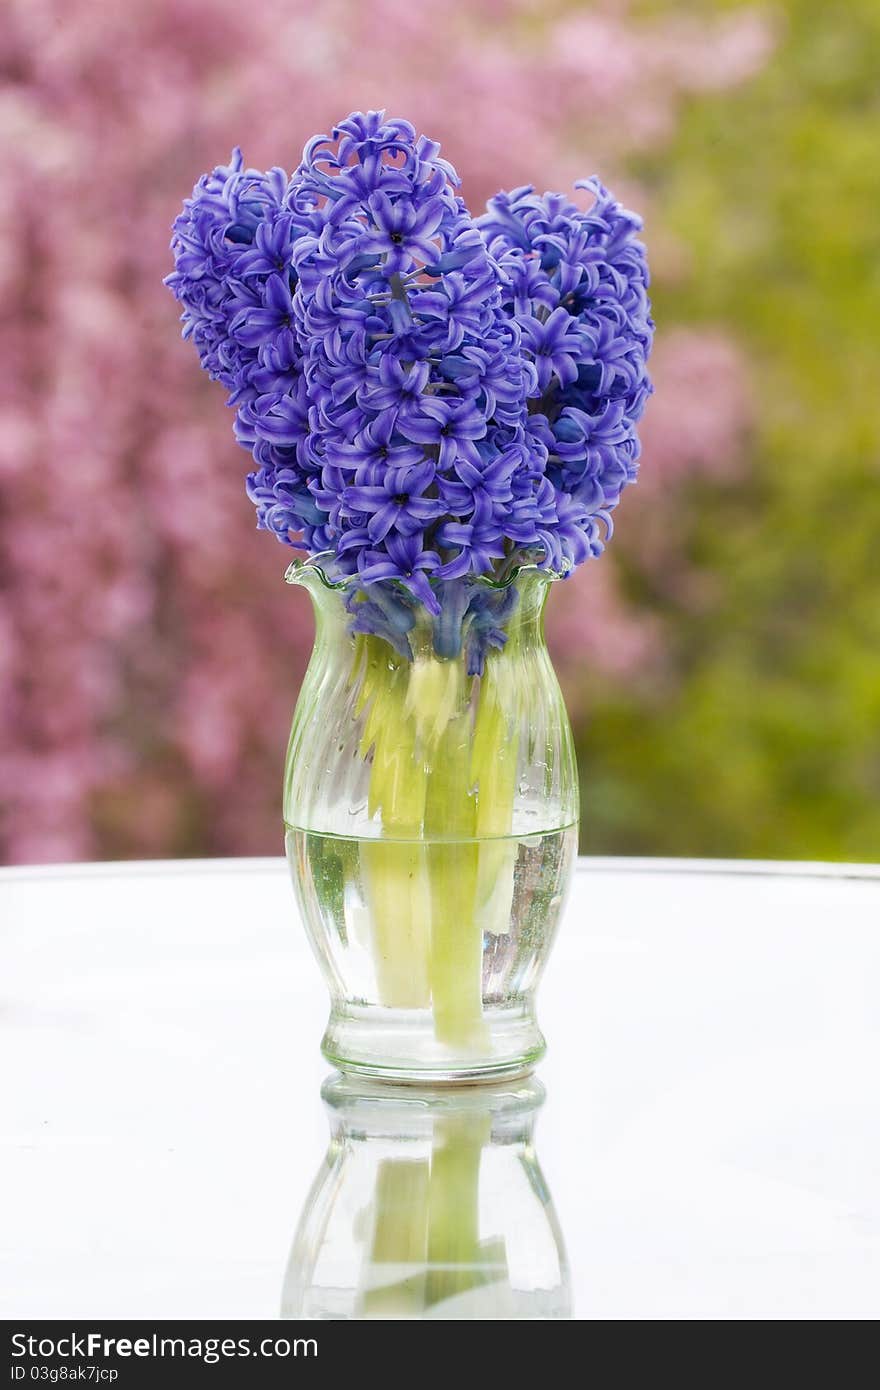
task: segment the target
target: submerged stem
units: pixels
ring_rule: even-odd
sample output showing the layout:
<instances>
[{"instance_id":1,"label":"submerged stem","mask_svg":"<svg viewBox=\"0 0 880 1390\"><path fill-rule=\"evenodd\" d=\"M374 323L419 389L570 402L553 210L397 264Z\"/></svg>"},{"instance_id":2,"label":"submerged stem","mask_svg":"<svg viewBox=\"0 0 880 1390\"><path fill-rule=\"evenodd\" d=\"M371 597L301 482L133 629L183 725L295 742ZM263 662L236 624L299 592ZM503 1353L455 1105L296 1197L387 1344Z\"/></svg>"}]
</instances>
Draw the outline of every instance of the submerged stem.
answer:
<instances>
[{"instance_id":1,"label":"submerged stem","mask_svg":"<svg viewBox=\"0 0 880 1390\"><path fill-rule=\"evenodd\" d=\"M377 983L381 1003L393 1008L427 1008L430 1002L429 959L430 905L426 867L426 848L421 840L426 791L425 767L416 756L416 722L406 711L408 666L404 661L390 666L378 638L363 638L367 649L364 688L370 703L362 746L364 756L373 748L369 798L370 814L381 814L385 836L362 846L362 866L371 910Z\"/></svg>"},{"instance_id":2,"label":"submerged stem","mask_svg":"<svg viewBox=\"0 0 880 1390\"><path fill-rule=\"evenodd\" d=\"M361 708L368 708L361 752L372 757L369 793L369 814L381 816L383 838L363 846L363 865L372 921L377 979L381 1003L396 1008L432 1007L437 1041L466 1052L484 1045L486 1033L482 1009L482 958L485 933L498 934L508 929L517 849L510 843L518 750L492 660L479 681L465 675L462 661L439 659L430 648L411 661L389 661L385 644L367 636L363 641ZM511 667L512 650L505 654L506 667Z\"/></svg>"},{"instance_id":3,"label":"submerged stem","mask_svg":"<svg viewBox=\"0 0 880 1390\"><path fill-rule=\"evenodd\" d=\"M425 814L425 836L430 845L431 946L430 967L435 1033L438 1041L467 1050L479 1046L486 1036L482 1015L482 934L476 920L476 896L480 849L476 841L478 804L470 786L470 723L467 710L449 721L437 744L427 790Z\"/></svg>"}]
</instances>

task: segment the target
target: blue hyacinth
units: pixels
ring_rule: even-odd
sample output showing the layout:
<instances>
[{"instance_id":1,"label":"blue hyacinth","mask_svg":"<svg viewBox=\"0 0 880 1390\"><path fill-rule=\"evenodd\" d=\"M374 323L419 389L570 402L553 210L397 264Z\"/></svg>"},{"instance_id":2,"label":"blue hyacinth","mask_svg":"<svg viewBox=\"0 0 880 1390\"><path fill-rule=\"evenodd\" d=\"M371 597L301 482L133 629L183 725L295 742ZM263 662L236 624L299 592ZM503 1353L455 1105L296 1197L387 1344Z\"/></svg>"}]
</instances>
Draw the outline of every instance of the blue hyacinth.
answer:
<instances>
[{"instance_id":1,"label":"blue hyacinth","mask_svg":"<svg viewBox=\"0 0 880 1390\"><path fill-rule=\"evenodd\" d=\"M374 112L354 115L308 143L296 173L246 171L240 153L200 180L174 226L175 272L166 280L183 307L183 324L209 374L222 382L236 411L235 434L256 464L246 482L261 528L310 554L333 552L336 570L360 590L353 618L405 650L407 605L422 603L435 617L435 646L445 653L467 641L470 667L480 671L487 647L503 641L494 600L472 583L477 575L502 578L526 557L561 572L602 551L621 490L636 477L639 449L636 427L651 389L646 366L652 338L647 267L638 218L622 209L595 179L583 183L594 203L586 212L564 197L523 188L492 198L486 214L473 220L458 193L458 176L433 143L405 123Z\"/></svg>"}]
</instances>

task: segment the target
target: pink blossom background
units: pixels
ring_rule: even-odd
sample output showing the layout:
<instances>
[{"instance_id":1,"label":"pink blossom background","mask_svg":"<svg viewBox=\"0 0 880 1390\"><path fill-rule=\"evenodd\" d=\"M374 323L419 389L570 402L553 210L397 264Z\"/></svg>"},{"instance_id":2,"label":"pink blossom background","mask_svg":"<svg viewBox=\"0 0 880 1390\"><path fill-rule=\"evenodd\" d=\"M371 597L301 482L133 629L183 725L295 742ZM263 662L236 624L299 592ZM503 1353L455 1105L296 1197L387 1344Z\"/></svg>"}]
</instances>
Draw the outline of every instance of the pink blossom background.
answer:
<instances>
[{"instance_id":1,"label":"pink blossom background","mask_svg":"<svg viewBox=\"0 0 880 1390\"><path fill-rule=\"evenodd\" d=\"M768 58L773 35L760 13L739 10L701 21L684 16L638 19L623 2L557 5L536 0L449 0L441 9L400 0L249 0L125 0L7 0L0 16L0 126L5 152L0 217L0 858L12 863L141 856L275 853L279 845L279 785L287 728L313 635L308 599L281 582L288 555L256 530L221 389L203 378L191 348L180 341L176 306L160 281L169 268L169 224L197 176L241 144L250 165L293 167L306 138L354 108L385 107L443 141L473 207L497 189L527 182L562 188L594 169L645 216L656 276L675 281L686 254L651 217L651 193L626 173L631 155L661 157L684 96L745 81ZM658 390L645 421L644 479L618 518L663 562L678 489L696 471L735 474L751 409L741 356L722 331L660 326L653 367ZM663 668L663 634L621 593L612 551L554 592L547 628L577 726L588 671L621 679Z\"/></svg>"}]
</instances>

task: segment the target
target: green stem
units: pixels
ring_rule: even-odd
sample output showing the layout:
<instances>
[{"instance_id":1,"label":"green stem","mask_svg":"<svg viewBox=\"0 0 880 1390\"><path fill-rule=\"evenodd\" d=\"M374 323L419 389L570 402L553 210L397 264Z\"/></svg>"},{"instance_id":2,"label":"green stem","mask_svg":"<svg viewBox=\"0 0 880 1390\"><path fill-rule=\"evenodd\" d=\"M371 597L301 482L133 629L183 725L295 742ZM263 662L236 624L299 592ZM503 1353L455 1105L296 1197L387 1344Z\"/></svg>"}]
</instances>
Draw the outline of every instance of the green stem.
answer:
<instances>
[{"instance_id":1,"label":"green stem","mask_svg":"<svg viewBox=\"0 0 880 1390\"><path fill-rule=\"evenodd\" d=\"M479 861L476 895L476 913L481 932L497 935L508 931L515 883L517 848L510 840L516 784L518 744L518 731L510 730L500 697L494 667L488 663L482 680L475 724L471 764L471 780L477 791L477 833Z\"/></svg>"},{"instance_id":2,"label":"green stem","mask_svg":"<svg viewBox=\"0 0 880 1390\"><path fill-rule=\"evenodd\" d=\"M369 798L370 814L380 814L385 838L366 843L362 848L362 867L371 910L376 976L380 1002L391 1008L427 1008L430 1002L429 967L430 900L427 890L426 850L421 838L426 786L424 765L415 755L415 723L406 711L407 663L391 664L377 639L365 639L367 648L363 698L371 699L362 746L364 756L373 748Z\"/></svg>"},{"instance_id":3,"label":"green stem","mask_svg":"<svg viewBox=\"0 0 880 1390\"><path fill-rule=\"evenodd\" d=\"M480 1049L487 1039L482 1006L483 934L507 931L513 894L516 851L509 841L516 784L517 751L492 658L479 684L476 714L471 713L472 679L465 676L462 661L438 659L431 650L418 652L412 662L392 657L381 639L363 638L358 667L362 683L357 712L367 709L361 754L372 757L369 793L369 813L381 817L382 838L363 846L364 878L370 904L380 1002L394 1008L432 1007L437 1041L464 1052Z\"/></svg>"},{"instance_id":4,"label":"green stem","mask_svg":"<svg viewBox=\"0 0 880 1390\"><path fill-rule=\"evenodd\" d=\"M470 784L471 731L467 709L450 720L437 742L427 788L425 812L425 836L430 846L431 940L430 968L435 1034L439 1042L465 1050L479 1047L486 1037L482 1013L482 936L475 917L479 848L477 841L477 803Z\"/></svg>"}]
</instances>

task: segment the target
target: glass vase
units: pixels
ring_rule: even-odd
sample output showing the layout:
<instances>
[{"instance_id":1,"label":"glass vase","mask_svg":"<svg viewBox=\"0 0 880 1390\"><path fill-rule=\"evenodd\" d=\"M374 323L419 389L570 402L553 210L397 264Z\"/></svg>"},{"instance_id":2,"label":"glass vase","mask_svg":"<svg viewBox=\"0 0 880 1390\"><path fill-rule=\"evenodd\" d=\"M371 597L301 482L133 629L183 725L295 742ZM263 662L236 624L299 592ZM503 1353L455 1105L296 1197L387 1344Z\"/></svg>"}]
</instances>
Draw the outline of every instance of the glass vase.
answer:
<instances>
[{"instance_id":1,"label":"glass vase","mask_svg":"<svg viewBox=\"0 0 880 1390\"><path fill-rule=\"evenodd\" d=\"M533 1145L534 1120L545 1092L534 1079L492 1086L423 1090L392 1086L351 1077L326 1082L322 1094L329 1110L332 1136L328 1154L302 1212L284 1282L281 1316L293 1319L560 1319L571 1317L569 1278L562 1237Z\"/></svg>"},{"instance_id":2,"label":"glass vase","mask_svg":"<svg viewBox=\"0 0 880 1390\"><path fill-rule=\"evenodd\" d=\"M283 786L286 848L303 921L329 987L332 1010L322 1046L328 1060L343 1069L392 1080L452 1082L513 1076L529 1069L545 1050L535 1014L535 991L561 912L576 849L578 816L577 778L569 721L543 637L543 609L554 576L533 566L514 570L504 583L475 579L450 581L426 604L390 582L364 589L315 561L290 566L288 581L306 586L314 604L317 638L293 719Z\"/></svg>"}]
</instances>

